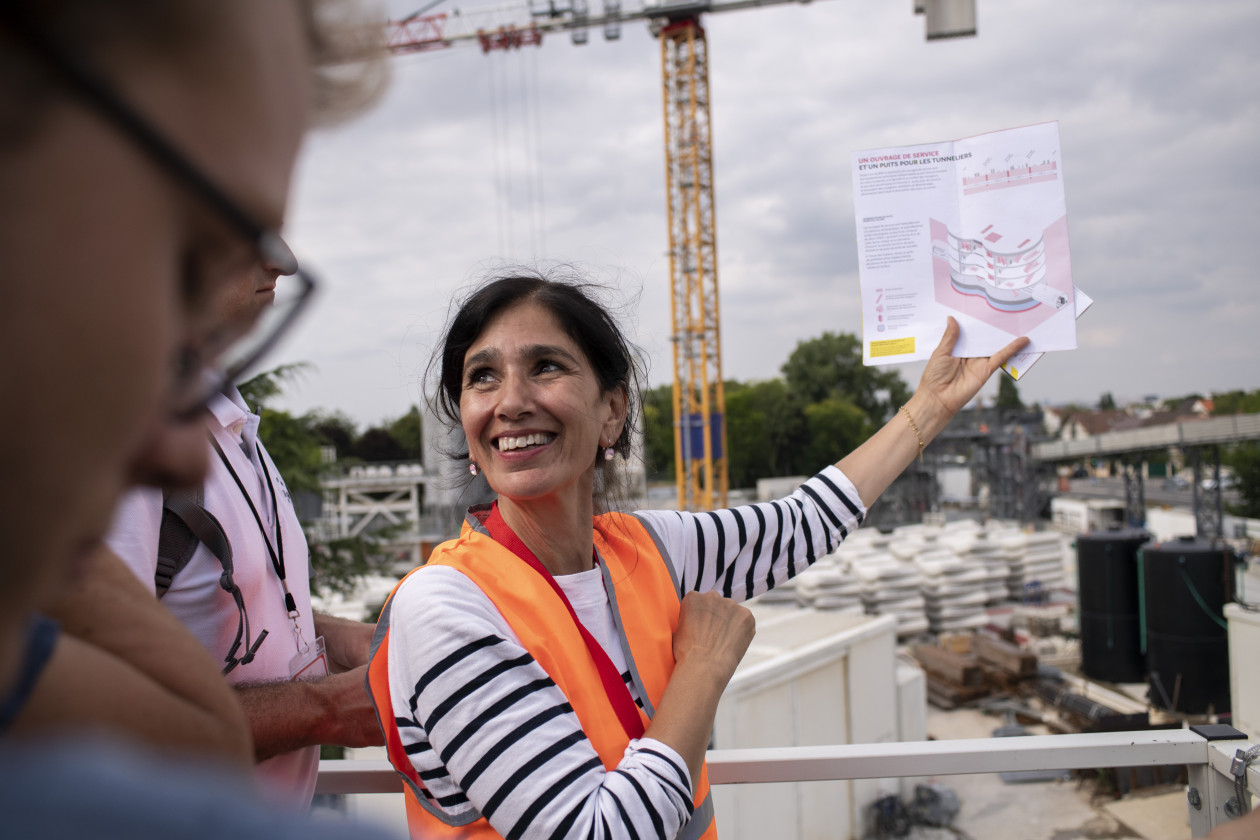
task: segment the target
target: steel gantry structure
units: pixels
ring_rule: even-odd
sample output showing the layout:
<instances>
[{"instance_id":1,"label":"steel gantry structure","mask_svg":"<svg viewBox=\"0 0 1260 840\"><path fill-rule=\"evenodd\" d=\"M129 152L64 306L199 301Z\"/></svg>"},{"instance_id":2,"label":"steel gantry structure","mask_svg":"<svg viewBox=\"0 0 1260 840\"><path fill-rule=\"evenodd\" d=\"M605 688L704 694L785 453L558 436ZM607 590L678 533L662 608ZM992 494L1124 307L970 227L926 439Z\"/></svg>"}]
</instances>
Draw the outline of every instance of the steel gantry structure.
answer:
<instances>
[{"instance_id":1,"label":"steel gantry structure","mask_svg":"<svg viewBox=\"0 0 1260 840\"><path fill-rule=\"evenodd\" d=\"M574 45L587 43L590 28L602 28L606 40L618 40L622 22L645 21L661 43L671 302L675 473L680 510L707 510L727 505L728 481L724 390L722 374L712 142L707 41L699 15L810 0L650 0L624 8L620 0L603 0L602 10L592 14L587 0L547 0L447 12L429 12L439 1L387 27L387 42L392 53L403 54L443 49L463 43L480 45L484 52L541 45L544 33L569 31ZM928 40L976 34L975 0L914 0L913 12L925 15Z\"/></svg>"}]
</instances>

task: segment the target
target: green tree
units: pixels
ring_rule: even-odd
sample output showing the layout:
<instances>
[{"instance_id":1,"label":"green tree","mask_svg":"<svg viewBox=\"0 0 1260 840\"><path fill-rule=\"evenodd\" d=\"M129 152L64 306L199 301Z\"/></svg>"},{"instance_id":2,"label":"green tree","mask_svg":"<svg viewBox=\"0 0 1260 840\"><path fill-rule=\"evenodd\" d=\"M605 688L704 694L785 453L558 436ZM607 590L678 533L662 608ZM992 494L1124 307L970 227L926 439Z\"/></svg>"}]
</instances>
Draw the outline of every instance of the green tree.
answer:
<instances>
[{"instance_id":1,"label":"green tree","mask_svg":"<svg viewBox=\"0 0 1260 840\"><path fill-rule=\"evenodd\" d=\"M302 492L321 493L320 474L323 465L321 455L322 440L314 430L310 415L296 417L284 411L274 410L263 410L260 415L259 434L285 483L292 493Z\"/></svg>"},{"instance_id":2,"label":"green tree","mask_svg":"<svg viewBox=\"0 0 1260 840\"><path fill-rule=\"evenodd\" d=\"M996 407L1003 410L1010 409L1019 410L1023 408L1014 379L1002 374L998 379L999 383Z\"/></svg>"},{"instance_id":3,"label":"green tree","mask_svg":"<svg viewBox=\"0 0 1260 840\"><path fill-rule=\"evenodd\" d=\"M867 414L857 405L838 397L830 397L804 407L804 415L808 433L808 445L803 449L804 461L799 464L798 474L812 474L827 465L835 462L862 443L874 430Z\"/></svg>"},{"instance_id":4,"label":"green tree","mask_svg":"<svg viewBox=\"0 0 1260 840\"><path fill-rule=\"evenodd\" d=\"M1237 390L1213 395L1213 416L1219 416L1237 414L1243 414L1260 413L1260 390L1250 391Z\"/></svg>"},{"instance_id":5,"label":"green tree","mask_svg":"<svg viewBox=\"0 0 1260 840\"><path fill-rule=\"evenodd\" d=\"M761 476L771 475L774 454L770 446L771 429L766 417L764 402L760 397L760 389L765 387L764 383L741 384L732 380L726 383L726 446L727 476L732 487L752 487Z\"/></svg>"},{"instance_id":6,"label":"green tree","mask_svg":"<svg viewBox=\"0 0 1260 840\"><path fill-rule=\"evenodd\" d=\"M645 470L649 481L672 481L675 475L674 452L675 448L672 385L667 384L643 391L642 402Z\"/></svg>"},{"instance_id":7,"label":"green tree","mask_svg":"<svg viewBox=\"0 0 1260 840\"><path fill-rule=\"evenodd\" d=\"M311 583L312 591L326 595L331 593L348 594L354 591L363 577L380 569L384 565L380 546L373 537L357 536L353 537L336 537L326 540L308 540L310 555Z\"/></svg>"},{"instance_id":8,"label":"green tree","mask_svg":"<svg viewBox=\"0 0 1260 840\"><path fill-rule=\"evenodd\" d=\"M1113 396L1111 392L1105 392L1100 397L1098 405L1098 409L1101 411L1112 411L1116 410L1116 404Z\"/></svg>"},{"instance_id":9,"label":"green tree","mask_svg":"<svg viewBox=\"0 0 1260 840\"><path fill-rule=\"evenodd\" d=\"M733 381L725 384L728 475L730 487L741 488L754 486L757 479L771 474L772 452L768 443L770 436L766 415L759 403L754 386L747 386Z\"/></svg>"},{"instance_id":10,"label":"green tree","mask_svg":"<svg viewBox=\"0 0 1260 840\"><path fill-rule=\"evenodd\" d=\"M726 389L728 463L731 487L751 487L761 478L796 474L803 459L801 450L808 442L809 434L800 402L793 398L782 378L745 384L727 382Z\"/></svg>"},{"instance_id":11,"label":"green tree","mask_svg":"<svg viewBox=\"0 0 1260 840\"><path fill-rule=\"evenodd\" d=\"M405 459L419 459L423 457L423 422L420 410L417 405L412 405L408 412L386 425L387 429L401 448Z\"/></svg>"},{"instance_id":12,"label":"green tree","mask_svg":"<svg viewBox=\"0 0 1260 840\"><path fill-rule=\"evenodd\" d=\"M861 340L853 334L827 332L818 338L800 342L781 368L789 390L804 405L820 402L831 397L837 397L858 406L873 423L880 423L908 400L911 392L898 371L863 365Z\"/></svg>"},{"instance_id":13,"label":"green tree","mask_svg":"<svg viewBox=\"0 0 1260 840\"><path fill-rule=\"evenodd\" d=\"M355 456L365 462L380 462L405 460L408 456L406 451L387 428L373 427L366 430L355 443L354 450Z\"/></svg>"},{"instance_id":14,"label":"green tree","mask_svg":"<svg viewBox=\"0 0 1260 840\"><path fill-rule=\"evenodd\" d=\"M342 412L331 412L315 411L309 415L312 421L312 428L320 439L322 445L333 447L338 459L353 458L355 442L359 435L356 424Z\"/></svg>"},{"instance_id":15,"label":"green tree","mask_svg":"<svg viewBox=\"0 0 1260 840\"><path fill-rule=\"evenodd\" d=\"M799 404L791 396L782 379L744 384L732 380L725 383L725 421L727 444L728 476L731 487L752 487L758 478L792 474L808 436ZM675 448L672 385L662 385L643 393L643 424L645 459L648 479L652 481L673 481L675 474Z\"/></svg>"},{"instance_id":16,"label":"green tree","mask_svg":"<svg viewBox=\"0 0 1260 840\"><path fill-rule=\"evenodd\" d=\"M270 409L270 403L312 367L307 363L296 363L281 366L260 373L239 385L238 389L245 400L260 416L259 436L265 443L267 450L289 489L293 492L303 491L315 493L320 492L319 475L321 464L321 439L314 429L315 415L296 417L285 411Z\"/></svg>"}]
</instances>

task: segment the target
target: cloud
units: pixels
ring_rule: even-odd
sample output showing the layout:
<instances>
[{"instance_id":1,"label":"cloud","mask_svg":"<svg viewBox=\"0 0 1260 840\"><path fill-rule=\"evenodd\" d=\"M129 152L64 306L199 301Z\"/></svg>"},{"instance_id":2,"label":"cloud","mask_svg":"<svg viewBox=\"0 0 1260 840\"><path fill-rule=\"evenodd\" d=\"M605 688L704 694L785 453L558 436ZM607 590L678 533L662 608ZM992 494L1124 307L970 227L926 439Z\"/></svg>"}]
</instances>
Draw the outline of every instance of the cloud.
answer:
<instances>
[{"instance_id":1,"label":"cloud","mask_svg":"<svg viewBox=\"0 0 1260 840\"><path fill-rule=\"evenodd\" d=\"M1260 21L1256 4L1133 0L1068 4L1039 0L980 3L977 38L927 43L909 4L859 0L773 6L705 17L709 48L724 375L738 380L773 377L796 343L828 331L861 332L849 154L861 149L944 140L1046 120L1059 120L1075 278L1098 302L1079 322L1079 350L1048 354L1018 387L1024 400L1093 402L1105 390L1118 397L1260 386L1253 333L1260 320L1260 296L1255 293L1260 166L1254 148L1260 135L1260 57L1252 43ZM298 170L288 232L300 257L326 279L319 306L282 350L280 361L311 360L319 369L288 401L291 408L339 408L364 424L401 413L419 396L419 377L454 295L499 261L571 260L586 267L637 306L636 334L650 358L653 384L672 379L659 45L641 24L626 24L619 41L573 46L561 34L511 54L483 55L475 46L395 59L394 85L379 109L356 123L311 137Z\"/></svg>"}]
</instances>

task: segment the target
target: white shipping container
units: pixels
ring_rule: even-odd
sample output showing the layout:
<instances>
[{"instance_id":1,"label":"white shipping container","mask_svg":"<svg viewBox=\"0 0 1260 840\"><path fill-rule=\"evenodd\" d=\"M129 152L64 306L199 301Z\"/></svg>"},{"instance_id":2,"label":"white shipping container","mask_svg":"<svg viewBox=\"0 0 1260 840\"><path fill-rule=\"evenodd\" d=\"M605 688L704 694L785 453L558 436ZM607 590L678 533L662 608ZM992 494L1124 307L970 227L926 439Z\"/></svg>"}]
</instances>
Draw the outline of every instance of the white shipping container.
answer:
<instances>
[{"instance_id":1,"label":"white shipping container","mask_svg":"<svg viewBox=\"0 0 1260 840\"><path fill-rule=\"evenodd\" d=\"M925 731L926 704L915 701L921 723L915 722L914 681L905 681L906 707L900 707L894 616L867 616L751 604L758 621L757 636L722 697L715 722L713 748L732 749L889 742L898 740L900 731ZM713 797L722 840L848 840L862 837L865 807L885 795L900 793L898 779L714 786Z\"/></svg>"}]
</instances>

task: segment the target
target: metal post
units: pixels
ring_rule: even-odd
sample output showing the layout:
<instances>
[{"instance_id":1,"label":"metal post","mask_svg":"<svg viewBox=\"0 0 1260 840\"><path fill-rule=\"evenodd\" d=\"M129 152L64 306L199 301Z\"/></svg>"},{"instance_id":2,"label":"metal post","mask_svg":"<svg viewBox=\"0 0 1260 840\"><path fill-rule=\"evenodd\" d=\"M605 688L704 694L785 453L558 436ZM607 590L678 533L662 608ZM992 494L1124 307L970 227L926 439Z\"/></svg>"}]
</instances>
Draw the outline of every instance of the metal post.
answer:
<instances>
[{"instance_id":1,"label":"metal post","mask_svg":"<svg viewBox=\"0 0 1260 840\"><path fill-rule=\"evenodd\" d=\"M1203 541L1214 541L1223 538L1223 504L1219 476L1220 451L1217 445L1210 446L1212 475L1215 479L1210 488L1204 486L1204 478L1203 447L1196 447L1190 450L1193 477L1192 500L1196 524L1196 536Z\"/></svg>"},{"instance_id":2,"label":"metal post","mask_svg":"<svg viewBox=\"0 0 1260 840\"><path fill-rule=\"evenodd\" d=\"M1127 459L1123 462L1126 499L1126 519L1130 527L1141 528L1145 526L1146 518L1145 514L1144 479L1141 468L1142 462L1139 457L1136 462Z\"/></svg>"},{"instance_id":3,"label":"metal post","mask_svg":"<svg viewBox=\"0 0 1260 840\"><path fill-rule=\"evenodd\" d=\"M1187 793L1189 821L1193 837L1204 837L1215 827L1228 821L1238 815L1233 778L1231 771L1232 758L1239 748L1245 749L1250 746L1243 733L1229 725L1193 725L1189 730L1207 739L1207 762L1188 765L1189 786Z\"/></svg>"}]
</instances>

